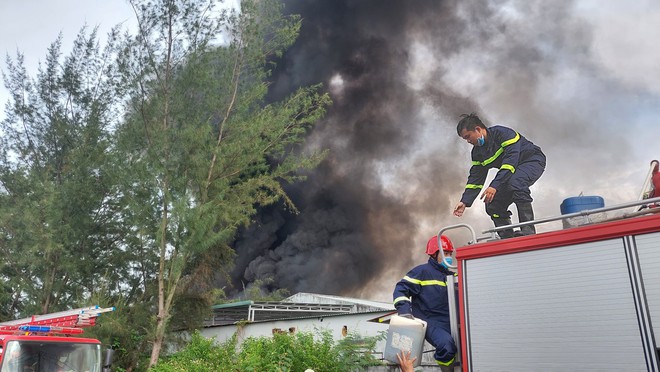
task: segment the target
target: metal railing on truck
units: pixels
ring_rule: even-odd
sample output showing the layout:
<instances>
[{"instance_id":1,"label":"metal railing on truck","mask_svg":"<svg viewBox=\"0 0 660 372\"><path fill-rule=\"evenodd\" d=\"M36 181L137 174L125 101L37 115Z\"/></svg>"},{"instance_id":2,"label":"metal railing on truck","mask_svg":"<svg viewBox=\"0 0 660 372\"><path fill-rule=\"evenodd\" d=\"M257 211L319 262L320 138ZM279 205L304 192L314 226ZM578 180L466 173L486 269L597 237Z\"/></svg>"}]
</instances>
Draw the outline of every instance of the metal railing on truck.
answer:
<instances>
[{"instance_id":1,"label":"metal railing on truck","mask_svg":"<svg viewBox=\"0 0 660 372\"><path fill-rule=\"evenodd\" d=\"M498 239L497 232L504 230L531 225L535 225L578 217L582 217L600 213L640 206L652 205L660 202L660 197L652 198L619 204L607 207L585 210L553 217L544 218L530 221L492 228L482 231L483 234L492 234L484 239ZM636 208L631 212L627 212L620 215L607 218L598 223L605 222L629 218L654 213L660 213L660 206L653 208L648 208L640 209ZM452 225L445 229L453 228L461 225ZM476 236L473 241L467 244L472 244L477 241Z\"/></svg>"}]
</instances>

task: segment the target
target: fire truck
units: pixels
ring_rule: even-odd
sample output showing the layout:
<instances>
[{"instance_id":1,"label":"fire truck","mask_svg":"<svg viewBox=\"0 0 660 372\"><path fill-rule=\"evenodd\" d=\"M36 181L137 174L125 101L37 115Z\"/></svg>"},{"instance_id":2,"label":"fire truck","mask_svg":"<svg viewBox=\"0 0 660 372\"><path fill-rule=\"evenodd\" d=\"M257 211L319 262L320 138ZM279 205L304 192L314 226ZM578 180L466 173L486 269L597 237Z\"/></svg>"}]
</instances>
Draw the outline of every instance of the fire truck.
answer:
<instances>
[{"instance_id":1,"label":"fire truck","mask_svg":"<svg viewBox=\"0 0 660 372\"><path fill-rule=\"evenodd\" d=\"M652 186L640 200L608 207L601 207L484 231L486 237L477 238L473 228L465 224L448 226L438 231L438 237L452 230L468 230L471 241L455 250L457 277L447 276L452 334L459 349L456 371L660 371L657 335L660 339L660 175L657 162L653 161L645 187ZM563 229L500 240L495 233L500 230L530 224L536 225L551 221L564 221ZM565 224L578 219L579 223Z\"/></svg>"},{"instance_id":2,"label":"fire truck","mask_svg":"<svg viewBox=\"0 0 660 372\"><path fill-rule=\"evenodd\" d=\"M102 350L101 343L95 339L79 337L84 332L83 328L95 325L98 317L103 313L114 311L114 307L106 308L93 306L78 309L42 315L36 315L22 319L0 323L0 372L109 372L112 359L113 351L109 348L105 355L105 361L102 360Z\"/></svg>"}]
</instances>

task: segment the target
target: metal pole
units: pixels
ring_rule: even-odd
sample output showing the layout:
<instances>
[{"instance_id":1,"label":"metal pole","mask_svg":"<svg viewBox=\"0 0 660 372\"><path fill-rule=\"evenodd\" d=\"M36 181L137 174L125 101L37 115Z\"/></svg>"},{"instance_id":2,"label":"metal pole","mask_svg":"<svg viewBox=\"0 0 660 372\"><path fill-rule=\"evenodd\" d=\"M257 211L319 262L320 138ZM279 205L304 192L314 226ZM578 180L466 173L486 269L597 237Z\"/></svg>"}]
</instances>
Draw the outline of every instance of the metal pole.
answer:
<instances>
[{"instance_id":1,"label":"metal pole","mask_svg":"<svg viewBox=\"0 0 660 372\"><path fill-rule=\"evenodd\" d=\"M446 278L448 297L449 310L450 328L451 335L457 348L456 361L460 361L460 349L459 326L459 319L456 298L456 279L454 275L448 275Z\"/></svg>"}]
</instances>

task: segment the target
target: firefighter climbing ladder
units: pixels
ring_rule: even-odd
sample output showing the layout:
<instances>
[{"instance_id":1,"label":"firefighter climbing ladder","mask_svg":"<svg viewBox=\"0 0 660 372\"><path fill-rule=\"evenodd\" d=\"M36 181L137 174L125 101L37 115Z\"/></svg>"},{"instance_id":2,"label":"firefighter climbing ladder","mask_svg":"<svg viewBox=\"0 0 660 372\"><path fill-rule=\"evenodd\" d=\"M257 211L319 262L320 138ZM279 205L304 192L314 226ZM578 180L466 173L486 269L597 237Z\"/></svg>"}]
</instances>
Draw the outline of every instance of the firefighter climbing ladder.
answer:
<instances>
[{"instance_id":1,"label":"firefighter climbing ladder","mask_svg":"<svg viewBox=\"0 0 660 372\"><path fill-rule=\"evenodd\" d=\"M103 313L114 311L115 307L102 308L98 306L87 307L41 315L36 315L26 318L10 321L0 323L0 334L31 333L51 333L74 334L79 334L83 333L83 328L96 325L96 319Z\"/></svg>"}]
</instances>

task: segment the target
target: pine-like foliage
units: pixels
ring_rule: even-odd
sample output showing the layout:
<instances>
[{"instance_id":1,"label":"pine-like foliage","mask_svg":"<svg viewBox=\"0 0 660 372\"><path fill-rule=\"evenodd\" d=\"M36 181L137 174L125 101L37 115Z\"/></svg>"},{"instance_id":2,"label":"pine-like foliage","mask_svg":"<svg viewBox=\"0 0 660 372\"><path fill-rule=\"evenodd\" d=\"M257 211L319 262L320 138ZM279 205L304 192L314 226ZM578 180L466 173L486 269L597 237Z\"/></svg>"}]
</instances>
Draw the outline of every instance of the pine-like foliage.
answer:
<instances>
[{"instance_id":1,"label":"pine-like foliage","mask_svg":"<svg viewBox=\"0 0 660 372\"><path fill-rule=\"evenodd\" d=\"M150 366L157 361L169 330L195 327L219 293L208 280L231 264L232 252L228 245L239 226L249 223L257 208L278 201L296 211L282 185L299 180L306 169L316 166L325 152L302 153L299 145L331 102L319 86L303 87L282 102L265 102L272 62L296 39L301 21L296 16L283 17L277 0L242 1L240 10L233 11L214 0L131 0L139 24L135 34L111 31L103 48L94 30L82 29L70 53L63 57L61 36L51 46L35 78L28 75L22 54L7 58L3 78L11 97L5 108L6 116L0 127L0 320L96 304L119 306L116 314L106 316L107 325L90 332L119 349L118 363L132 370L145 369L144 358L151 352Z\"/></svg>"},{"instance_id":2,"label":"pine-like foliage","mask_svg":"<svg viewBox=\"0 0 660 372\"><path fill-rule=\"evenodd\" d=\"M303 154L295 151L311 126L321 117L330 101L327 95L319 94L319 86L303 87L285 101L267 104L264 99L268 86L269 60L278 55L295 40L300 24L299 18L281 16L281 5L273 1L242 1L240 12L215 9L213 2L173 0L143 1L133 0L139 23L139 35L124 39L118 63L121 73L121 85L128 95L126 120L118 127L116 144L118 167L125 171L120 189L121 204L126 206L120 218L134 228L134 239L124 242L127 250L142 250L145 257L157 257L157 272L153 273L157 296L154 343L151 364L157 360L174 304L186 305L179 298L196 293L202 297L212 292L206 281L212 272L232 259L232 251L227 247L238 226L247 224L259 205L266 205L283 199L290 208L294 209L281 184L298 180L300 170L315 166L324 153Z\"/></svg>"},{"instance_id":3,"label":"pine-like foliage","mask_svg":"<svg viewBox=\"0 0 660 372\"><path fill-rule=\"evenodd\" d=\"M114 214L116 207L111 201L114 181L107 165L111 128L117 124L118 101L114 92L112 46L116 36L114 32L109 35L107 48L100 47L95 31L83 28L75 40L72 51L64 58L61 52L61 36L50 46L44 62L40 64L36 78L30 77L26 69L23 55L19 53L14 59L7 57L3 79L11 97L5 106L6 118L0 125L0 244L1 317L25 316L74 307L86 301L105 278L114 283L120 282L116 272L116 242L122 233Z\"/></svg>"}]
</instances>

